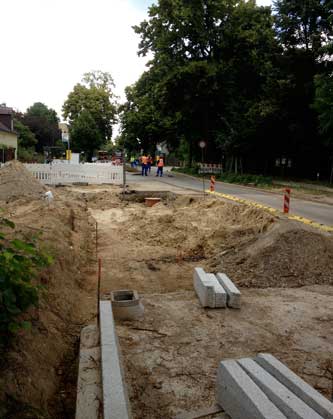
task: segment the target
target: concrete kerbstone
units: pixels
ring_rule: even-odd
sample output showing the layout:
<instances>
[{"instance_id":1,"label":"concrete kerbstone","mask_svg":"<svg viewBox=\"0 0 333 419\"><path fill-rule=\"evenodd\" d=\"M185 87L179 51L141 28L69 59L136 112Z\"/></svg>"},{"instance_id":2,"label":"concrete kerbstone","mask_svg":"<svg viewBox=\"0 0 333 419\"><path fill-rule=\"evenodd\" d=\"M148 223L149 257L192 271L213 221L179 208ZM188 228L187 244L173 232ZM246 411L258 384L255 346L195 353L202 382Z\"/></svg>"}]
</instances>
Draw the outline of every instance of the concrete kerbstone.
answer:
<instances>
[{"instance_id":1,"label":"concrete kerbstone","mask_svg":"<svg viewBox=\"0 0 333 419\"><path fill-rule=\"evenodd\" d=\"M322 417L287 388L271 375L252 359L248 358L237 360L238 363L250 377L267 396L288 419L322 419Z\"/></svg>"},{"instance_id":2,"label":"concrete kerbstone","mask_svg":"<svg viewBox=\"0 0 333 419\"><path fill-rule=\"evenodd\" d=\"M227 303L227 295L224 289L220 284L215 275L211 273L207 273L206 276L211 282L212 285L214 289L215 301L214 307L217 308L225 308Z\"/></svg>"},{"instance_id":3,"label":"concrete kerbstone","mask_svg":"<svg viewBox=\"0 0 333 419\"><path fill-rule=\"evenodd\" d=\"M260 353L255 359L256 362L302 400L325 419L333 419L333 404L307 383L272 355L270 354Z\"/></svg>"},{"instance_id":4,"label":"concrete kerbstone","mask_svg":"<svg viewBox=\"0 0 333 419\"><path fill-rule=\"evenodd\" d=\"M227 360L221 362L218 369L217 378L217 401L226 412L234 419L286 419L286 417L268 398L264 393L254 382L235 360Z\"/></svg>"},{"instance_id":5,"label":"concrete kerbstone","mask_svg":"<svg viewBox=\"0 0 333 419\"><path fill-rule=\"evenodd\" d=\"M131 419L131 414L126 386L122 370L121 359L112 311L111 301L100 301L100 326L101 348L102 370L103 398L103 407L104 419Z\"/></svg>"},{"instance_id":6,"label":"concrete kerbstone","mask_svg":"<svg viewBox=\"0 0 333 419\"><path fill-rule=\"evenodd\" d=\"M211 307L211 306L215 307L215 301L214 290L207 280L205 271L200 267L194 269L193 279L193 283L194 287L200 302L203 307Z\"/></svg>"},{"instance_id":7,"label":"concrete kerbstone","mask_svg":"<svg viewBox=\"0 0 333 419\"><path fill-rule=\"evenodd\" d=\"M227 303L228 307L233 308L237 308L238 310L241 306L241 294L237 287L235 285L226 274L222 273L217 273L217 275L216 276L220 284L226 292L227 294Z\"/></svg>"}]
</instances>

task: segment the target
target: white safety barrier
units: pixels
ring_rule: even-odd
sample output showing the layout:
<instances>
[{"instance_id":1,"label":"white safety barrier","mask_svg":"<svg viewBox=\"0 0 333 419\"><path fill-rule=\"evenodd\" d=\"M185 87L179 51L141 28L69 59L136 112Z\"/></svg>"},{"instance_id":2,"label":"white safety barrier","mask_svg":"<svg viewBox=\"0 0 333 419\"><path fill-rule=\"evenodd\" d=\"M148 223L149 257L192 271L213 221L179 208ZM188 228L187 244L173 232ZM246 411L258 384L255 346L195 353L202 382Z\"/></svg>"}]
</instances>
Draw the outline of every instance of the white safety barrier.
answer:
<instances>
[{"instance_id":1,"label":"white safety barrier","mask_svg":"<svg viewBox=\"0 0 333 419\"><path fill-rule=\"evenodd\" d=\"M198 163L199 169L199 174L207 173L210 174L221 174L222 172L222 165L220 164L214 164L202 163Z\"/></svg>"},{"instance_id":2,"label":"white safety barrier","mask_svg":"<svg viewBox=\"0 0 333 419\"><path fill-rule=\"evenodd\" d=\"M94 163L74 164L68 164L64 163L62 164L25 164L25 167L31 172L34 177L44 184L50 185L76 183L101 184L123 184L123 166L121 165L108 164L98 165Z\"/></svg>"}]
</instances>

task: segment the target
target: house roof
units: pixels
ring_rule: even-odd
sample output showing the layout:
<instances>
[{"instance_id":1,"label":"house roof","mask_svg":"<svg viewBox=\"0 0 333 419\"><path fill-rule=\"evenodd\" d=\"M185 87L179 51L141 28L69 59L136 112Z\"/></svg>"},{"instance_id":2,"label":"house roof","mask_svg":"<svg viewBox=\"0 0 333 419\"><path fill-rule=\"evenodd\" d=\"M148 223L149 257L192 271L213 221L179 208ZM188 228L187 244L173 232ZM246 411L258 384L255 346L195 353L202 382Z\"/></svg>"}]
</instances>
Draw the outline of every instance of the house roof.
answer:
<instances>
[{"instance_id":1,"label":"house roof","mask_svg":"<svg viewBox=\"0 0 333 419\"><path fill-rule=\"evenodd\" d=\"M0 104L0 114L11 114L13 113L13 109L8 107L2 106Z\"/></svg>"},{"instance_id":2,"label":"house roof","mask_svg":"<svg viewBox=\"0 0 333 419\"><path fill-rule=\"evenodd\" d=\"M6 132L14 134L17 134L13 131L12 131L2 123L0 121L0 131Z\"/></svg>"}]
</instances>

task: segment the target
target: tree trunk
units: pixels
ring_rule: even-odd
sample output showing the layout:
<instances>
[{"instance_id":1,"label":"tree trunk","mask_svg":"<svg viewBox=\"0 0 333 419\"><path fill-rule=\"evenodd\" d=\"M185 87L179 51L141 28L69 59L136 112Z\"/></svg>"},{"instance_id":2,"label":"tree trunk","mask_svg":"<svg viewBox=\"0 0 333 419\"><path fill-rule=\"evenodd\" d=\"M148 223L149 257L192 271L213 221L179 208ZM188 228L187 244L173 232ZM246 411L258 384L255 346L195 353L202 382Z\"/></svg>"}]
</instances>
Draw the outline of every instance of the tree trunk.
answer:
<instances>
[{"instance_id":1,"label":"tree trunk","mask_svg":"<svg viewBox=\"0 0 333 419\"><path fill-rule=\"evenodd\" d=\"M194 141L190 140L189 145L189 152L188 167L190 168L192 167L193 153L193 142Z\"/></svg>"}]
</instances>

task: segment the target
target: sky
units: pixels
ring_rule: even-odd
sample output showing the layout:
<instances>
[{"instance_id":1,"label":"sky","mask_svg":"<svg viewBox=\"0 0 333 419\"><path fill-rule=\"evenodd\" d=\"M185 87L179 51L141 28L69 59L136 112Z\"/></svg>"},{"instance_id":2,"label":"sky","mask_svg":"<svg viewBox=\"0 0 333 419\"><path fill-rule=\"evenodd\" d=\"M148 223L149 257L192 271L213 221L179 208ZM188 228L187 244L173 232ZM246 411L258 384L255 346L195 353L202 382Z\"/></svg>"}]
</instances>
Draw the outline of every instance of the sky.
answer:
<instances>
[{"instance_id":1,"label":"sky","mask_svg":"<svg viewBox=\"0 0 333 419\"><path fill-rule=\"evenodd\" d=\"M83 73L94 70L100 70L110 72L116 84L116 94L124 101L124 88L136 81L145 69L146 59L137 56L139 38L132 29L133 25L138 24L147 17L147 7L154 1L150 0L12 0L1 2L1 30L2 36L0 62L0 102L23 112L35 102L42 102L57 111L60 118L62 104L75 84L81 81ZM257 0L258 4L268 5L272 0Z\"/></svg>"}]
</instances>

